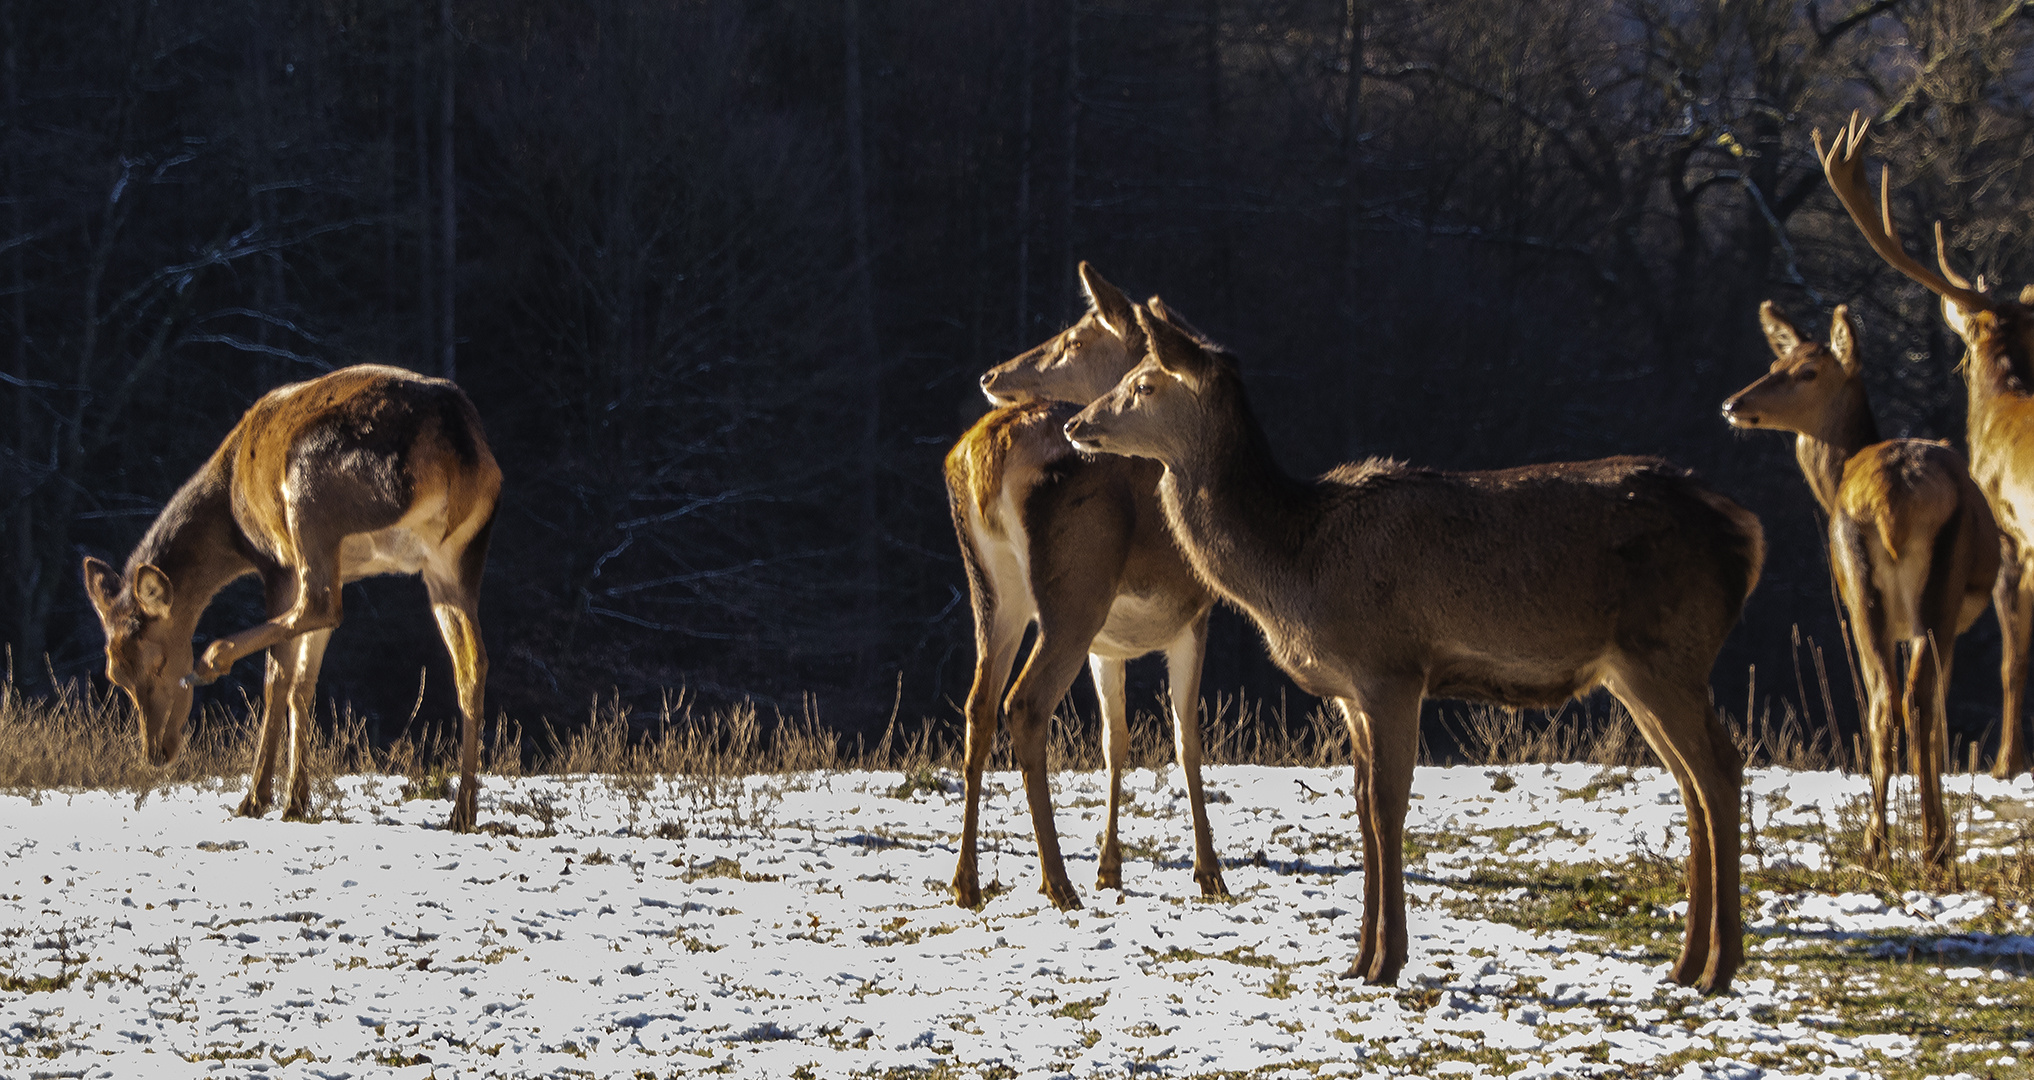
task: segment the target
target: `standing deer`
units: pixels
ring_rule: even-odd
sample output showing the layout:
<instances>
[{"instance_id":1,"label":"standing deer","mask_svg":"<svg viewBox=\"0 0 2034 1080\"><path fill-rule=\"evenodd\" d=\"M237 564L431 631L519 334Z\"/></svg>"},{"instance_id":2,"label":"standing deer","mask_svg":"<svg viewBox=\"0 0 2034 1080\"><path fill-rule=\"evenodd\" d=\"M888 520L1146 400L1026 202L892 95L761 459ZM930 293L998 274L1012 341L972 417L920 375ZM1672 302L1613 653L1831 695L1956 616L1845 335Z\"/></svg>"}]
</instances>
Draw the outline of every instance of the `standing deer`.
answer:
<instances>
[{"instance_id":1,"label":"standing deer","mask_svg":"<svg viewBox=\"0 0 2034 1080\"><path fill-rule=\"evenodd\" d=\"M1159 490L1169 528L1197 575L1259 625L1275 661L1305 690L1336 702L1353 735L1355 792L1364 839L1365 898L1360 950L1348 974L1382 985L1394 982L1407 958L1402 839L1418 740L1420 702L1426 695L1548 708L1600 685L1619 697L1680 786L1690 834L1688 935L1672 978L1713 992L1726 989L1742 958L1739 881L1741 763L1729 733L1710 708L1707 675L1760 572L1764 539L1755 517L1664 460L1632 457L1451 474L1378 459L1338 467L1314 482L1292 479L1276 464L1230 355L1180 328L1155 297L1139 313L1150 352L1114 389L1068 422L1066 435L1084 450L1153 458L1165 467Z\"/></svg>"},{"instance_id":2,"label":"standing deer","mask_svg":"<svg viewBox=\"0 0 2034 1080\"><path fill-rule=\"evenodd\" d=\"M1091 307L1070 329L982 376L983 391L1000 406L976 423L946 456L946 480L975 615L978 660L967 704L964 824L953 889L960 905L979 906L978 831L983 772L1002 709L1008 712L1014 758L1022 771L1043 873L1041 891L1062 910L1081 906L1059 850L1046 773L1047 724L1086 659L1099 697L1109 781L1107 825L1099 856L1098 887L1120 889L1122 856L1117 823L1129 738L1124 686L1126 661L1162 649L1166 658L1177 757L1187 784L1195 837L1194 876L1204 897L1227 896L1207 817L1202 784L1198 689L1212 598L1194 577L1168 536L1156 496L1159 469L1152 463L1077 454L1061 433L1070 416L1134 365L1142 344L1130 301L1083 262L1079 273ZM1035 622L1039 630L1028 658L1005 695L1005 684L1028 625Z\"/></svg>"},{"instance_id":3,"label":"standing deer","mask_svg":"<svg viewBox=\"0 0 2034 1080\"><path fill-rule=\"evenodd\" d=\"M124 574L95 557L84 560L84 581L107 635L107 674L136 704L147 760L159 766L173 761L182 748L194 686L214 681L242 657L269 648L262 727L249 791L236 813L259 817L271 806L278 745L285 722L290 733L285 818L301 818L309 812L309 779L303 752L314 715L316 681L328 639L343 619L341 585L378 574L422 574L439 629L453 660L462 716L461 777L449 828L470 832L477 817L478 734L487 661L477 622L479 588L502 477L471 404L455 384L393 367L362 365L270 391L250 408L207 462L175 494L129 558ZM249 573L261 576L269 619L212 643L194 666L192 636L202 612L222 587Z\"/></svg>"},{"instance_id":4,"label":"standing deer","mask_svg":"<svg viewBox=\"0 0 2034 1080\"><path fill-rule=\"evenodd\" d=\"M1855 112L1825 152L1819 128L1812 134L1828 183L1871 247L1887 264L1941 297L1944 320L1967 346L1960 366L1968 392L1967 427L1971 476L1988 502L2002 534L2000 572L1993 592L2002 630L2001 678L2004 688L2000 746L1991 774L2002 779L2018 775L2030 766L2021 716L2031 627L2034 622L2034 397L2028 390L2034 374L2034 285L2023 290L2017 302L1995 298L1950 269L1941 222L1934 227L1940 275L1906 253L1892 219L1889 198L1890 168L1881 173L1880 196L1876 214L1866 187L1862 149L1869 126Z\"/></svg>"},{"instance_id":5,"label":"standing deer","mask_svg":"<svg viewBox=\"0 0 2034 1080\"><path fill-rule=\"evenodd\" d=\"M1829 519L1829 551L1867 688L1873 805L1866 843L1874 860L1886 855L1886 801L1899 733L1892 720L1892 703L1901 643L1910 649L1909 667L1900 700L1909 768L1920 787L1927 860L1947 868L1954 843L1941 792L1941 774L1948 760L1944 700L1956 639L1986 607L2000 567L1998 529L1960 454L1944 443L1913 439L1879 440L1862 377L1855 327L1845 306L1835 308L1827 346L1806 339L1767 301L1760 309L1761 324L1776 358L1767 374L1723 403L1724 418L1735 427L1794 431L1799 467Z\"/></svg>"}]
</instances>

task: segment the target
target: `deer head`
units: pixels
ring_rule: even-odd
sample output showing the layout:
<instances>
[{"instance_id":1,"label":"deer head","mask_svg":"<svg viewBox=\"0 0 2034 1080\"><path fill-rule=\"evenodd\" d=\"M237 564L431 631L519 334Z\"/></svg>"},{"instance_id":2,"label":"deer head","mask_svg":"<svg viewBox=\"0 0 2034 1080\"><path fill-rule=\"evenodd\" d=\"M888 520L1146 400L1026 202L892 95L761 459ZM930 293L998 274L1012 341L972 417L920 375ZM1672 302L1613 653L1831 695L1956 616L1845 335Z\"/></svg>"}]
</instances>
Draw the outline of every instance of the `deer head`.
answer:
<instances>
[{"instance_id":1,"label":"deer head","mask_svg":"<svg viewBox=\"0 0 2034 1080\"><path fill-rule=\"evenodd\" d=\"M1874 251L1889 265L1941 297L1944 320L1966 344L1969 356L2002 361L2014 370L2025 371L2029 360L2034 358L2034 318L2030 318L2029 306L2034 304L2034 286L2027 287L2016 302L1991 297L1981 280L1975 285L1950 267L1943 226L1939 220L1934 227L1939 273L1907 254L1892 218L1889 199L1890 168L1882 171L1877 213L1873 209L1864 177L1863 143L1870 124L1855 113L1825 151L1820 130L1813 131L1813 141L1830 186Z\"/></svg>"},{"instance_id":2,"label":"deer head","mask_svg":"<svg viewBox=\"0 0 2034 1080\"><path fill-rule=\"evenodd\" d=\"M1834 309L1827 345L1804 338L1769 299L1760 306L1760 322L1775 356L1768 373L1727 400L1722 407L1724 417L1733 427L1778 429L1813 436L1820 436L1838 409L1852 406L1846 395L1859 393L1861 370L1856 346L1857 332L1846 305Z\"/></svg>"},{"instance_id":3,"label":"deer head","mask_svg":"<svg viewBox=\"0 0 2034 1080\"><path fill-rule=\"evenodd\" d=\"M191 628L172 616L174 591L170 578L154 564L139 565L128 579L102 560L88 556L84 562L84 581L106 635L107 677L127 694L137 708L144 750L151 765L169 765L181 751L193 697L191 674L194 666Z\"/></svg>"},{"instance_id":4,"label":"deer head","mask_svg":"<svg viewBox=\"0 0 2034 1080\"><path fill-rule=\"evenodd\" d=\"M1182 326L1156 296L1135 313L1148 348L1142 361L1126 373L1116 385L1066 424L1066 435L1082 451L1154 458L1169 464L1191 450L1215 419L1213 393L1221 362L1198 337Z\"/></svg>"},{"instance_id":5,"label":"deer head","mask_svg":"<svg viewBox=\"0 0 2034 1080\"><path fill-rule=\"evenodd\" d=\"M1134 314L1136 306L1122 291L1102 278L1085 260L1077 268L1089 309L1069 328L1044 343L986 372L981 379L982 390L992 403L1002 405L1044 400L1085 404L1107 392L1142 357L1142 344Z\"/></svg>"}]
</instances>

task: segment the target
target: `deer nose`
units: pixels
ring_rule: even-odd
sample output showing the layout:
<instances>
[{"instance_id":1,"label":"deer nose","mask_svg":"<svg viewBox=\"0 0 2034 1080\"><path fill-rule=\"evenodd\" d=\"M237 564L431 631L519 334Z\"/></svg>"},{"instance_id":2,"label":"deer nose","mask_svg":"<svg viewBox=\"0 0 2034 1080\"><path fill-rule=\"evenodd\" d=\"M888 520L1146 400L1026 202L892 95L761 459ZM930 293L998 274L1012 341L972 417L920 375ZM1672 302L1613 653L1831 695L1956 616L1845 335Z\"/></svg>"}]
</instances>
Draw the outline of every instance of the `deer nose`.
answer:
<instances>
[{"instance_id":1,"label":"deer nose","mask_svg":"<svg viewBox=\"0 0 2034 1080\"><path fill-rule=\"evenodd\" d=\"M1742 419L1737 399L1733 398L1725 401L1721 407L1721 415L1729 422L1736 422Z\"/></svg>"}]
</instances>

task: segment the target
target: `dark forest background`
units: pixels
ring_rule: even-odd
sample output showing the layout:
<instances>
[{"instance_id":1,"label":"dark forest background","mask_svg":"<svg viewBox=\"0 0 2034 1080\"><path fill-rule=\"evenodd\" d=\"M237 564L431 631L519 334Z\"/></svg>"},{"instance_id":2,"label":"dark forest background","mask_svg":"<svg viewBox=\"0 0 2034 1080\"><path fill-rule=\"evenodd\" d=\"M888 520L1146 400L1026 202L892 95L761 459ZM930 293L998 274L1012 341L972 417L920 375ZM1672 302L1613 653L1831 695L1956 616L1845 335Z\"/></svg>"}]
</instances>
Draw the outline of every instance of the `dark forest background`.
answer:
<instances>
[{"instance_id":1,"label":"dark forest background","mask_svg":"<svg viewBox=\"0 0 2034 1080\"><path fill-rule=\"evenodd\" d=\"M1944 217L1963 269L2014 285L2034 277L2023 238L2034 216L2034 4L2003 0L947 0L814 2L439 0L0 0L0 500L0 629L21 684L99 676L101 634L78 578L83 554L123 560L152 517L258 394L343 364L374 359L455 376L477 404L508 478L483 601L491 711L569 725L598 697L650 708L669 690L808 713L851 733L928 715L956 730L974 645L938 462L983 406L977 375L1063 326L1079 309L1073 265L1084 257L1137 297L1156 292L1239 353L1284 463L1299 474L1372 453L1462 469L1622 453L1659 453L1696 468L1766 522L1769 569L1714 679L1720 704L1855 721L1817 516L1784 437L1731 435L1716 406L1768 364L1755 307L1769 296L1819 334L1834 303L1853 304L1884 433L1962 439L1959 351L1926 295L1874 259L1824 187L1808 136L1858 108L1874 120L1873 157L1895 163L1895 204L1910 240ZM453 715L447 666L417 582L387 578L350 587L322 687L387 737L409 720L427 666L424 719ZM1220 614L1206 691L1302 706L1241 619ZM1954 721L1972 737L1997 717L1997 629L1987 617L1960 648ZM251 581L222 595L202 630L221 634L261 618ZM236 703L260 670L245 662L203 700Z\"/></svg>"}]
</instances>

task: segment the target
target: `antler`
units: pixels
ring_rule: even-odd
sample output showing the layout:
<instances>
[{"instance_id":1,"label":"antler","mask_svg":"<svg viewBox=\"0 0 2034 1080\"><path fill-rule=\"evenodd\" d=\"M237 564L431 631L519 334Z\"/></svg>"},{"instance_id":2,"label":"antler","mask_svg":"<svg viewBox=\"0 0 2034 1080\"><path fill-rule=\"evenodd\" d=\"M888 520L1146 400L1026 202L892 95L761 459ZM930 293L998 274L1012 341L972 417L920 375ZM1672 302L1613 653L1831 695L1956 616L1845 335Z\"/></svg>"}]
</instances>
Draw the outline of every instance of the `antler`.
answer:
<instances>
[{"instance_id":1,"label":"antler","mask_svg":"<svg viewBox=\"0 0 2034 1080\"><path fill-rule=\"evenodd\" d=\"M1861 150L1870 123L1854 111L1845 129L1837 133L1830 148L1825 152L1819 127L1811 134L1828 182L1872 248L1889 265L1945 299L1970 312L1995 310L1994 302L1949 267L1941 222L1934 226L1940 275L1906 253L1892 220L1889 199L1890 166L1882 170L1878 214L1874 221L1863 175L1864 162Z\"/></svg>"}]
</instances>

